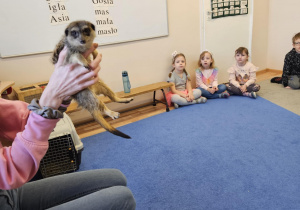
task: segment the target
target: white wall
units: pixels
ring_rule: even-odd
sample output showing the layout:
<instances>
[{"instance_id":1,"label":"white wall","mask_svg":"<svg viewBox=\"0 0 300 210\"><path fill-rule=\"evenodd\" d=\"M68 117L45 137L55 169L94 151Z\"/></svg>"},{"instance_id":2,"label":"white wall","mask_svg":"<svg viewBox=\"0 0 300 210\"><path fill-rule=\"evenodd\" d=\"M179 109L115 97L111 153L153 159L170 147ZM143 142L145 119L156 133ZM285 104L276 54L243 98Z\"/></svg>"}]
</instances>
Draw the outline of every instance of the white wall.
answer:
<instances>
[{"instance_id":1,"label":"white wall","mask_svg":"<svg viewBox=\"0 0 300 210\"><path fill-rule=\"evenodd\" d=\"M168 73L171 69L171 55L174 50L180 51L186 55L187 61L187 70L194 76L194 71L197 66L197 59L200 52L199 5L199 0L189 0L188 3L180 0L168 0L168 12L169 36L165 37L131 42L104 46L98 49L103 55L103 60L101 63L101 68L100 77L116 92L123 90L121 72L126 69L129 73L129 76L132 87L136 87L166 80ZM53 66L50 61L51 53L27 56L12 58L0 59L0 80L10 80L15 81L17 86L25 85L48 80L53 70ZM151 94L137 97L130 105L117 105L111 102L110 107L115 110L126 108L140 103L144 103L153 99Z\"/></svg>"},{"instance_id":2,"label":"white wall","mask_svg":"<svg viewBox=\"0 0 300 210\"><path fill-rule=\"evenodd\" d=\"M253 25L252 48L252 52L250 56L252 57L252 61L255 65L259 67L259 70L263 70L267 68L268 68L268 42L269 36L268 38L269 32L269 0L254 0L253 5L254 9L253 10Z\"/></svg>"},{"instance_id":3,"label":"white wall","mask_svg":"<svg viewBox=\"0 0 300 210\"><path fill-rule=\"evenodd\" d=\"M201 17L201 27L203 30L201 34L202 35L201 40L201 50L207 50L212 51L215 62L217 68L219 69L218 78L219 83L228 82L228 76L227 69L235 62L234 57L234 53L236 49L243 46L247 48L251 52L252 23L252 0L248 0L248 14L244 15L231 16L220 18L215 19L211 19L211 15L207 13L211 11L211 0L201 0L200 10L202 14Z\"/></svg>"},{"instance_id":4,"label":"white wall","mask_svg":"<svg viewBox=\"0 0 300 210\"><path fill-rule=\"evenodd\" d=\"M299 24L300 16L299 8L300 8L300 0L284 0L286 1L278 0L270 0L269 16L268 39L269 40L268 45L268 58L267 67L271 69L275 69L282 70L285 56L287 52L289 52L292 48L292 38L296 33L300 32Z\"/></svg>"}]
</instances>

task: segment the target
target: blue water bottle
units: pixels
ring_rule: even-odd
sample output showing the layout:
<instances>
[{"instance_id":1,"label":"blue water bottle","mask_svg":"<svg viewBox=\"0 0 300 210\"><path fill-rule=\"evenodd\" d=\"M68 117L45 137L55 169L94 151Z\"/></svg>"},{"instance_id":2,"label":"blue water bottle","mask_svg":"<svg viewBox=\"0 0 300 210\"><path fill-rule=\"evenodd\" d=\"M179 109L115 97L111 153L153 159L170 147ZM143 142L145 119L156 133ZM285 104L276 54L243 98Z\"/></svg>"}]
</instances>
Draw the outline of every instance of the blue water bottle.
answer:
<instances>
[{"instance_id":1,"label":"blue water bottle","mask_svg":"<svg viewBox=\"0 0 300 210\"><path fill-rule=\"evenodd\" d=\"M127 71L122 71L122 76L124 91L124 93L130 93L130 89L131 87Z\"/></svg>"}]
</instances>

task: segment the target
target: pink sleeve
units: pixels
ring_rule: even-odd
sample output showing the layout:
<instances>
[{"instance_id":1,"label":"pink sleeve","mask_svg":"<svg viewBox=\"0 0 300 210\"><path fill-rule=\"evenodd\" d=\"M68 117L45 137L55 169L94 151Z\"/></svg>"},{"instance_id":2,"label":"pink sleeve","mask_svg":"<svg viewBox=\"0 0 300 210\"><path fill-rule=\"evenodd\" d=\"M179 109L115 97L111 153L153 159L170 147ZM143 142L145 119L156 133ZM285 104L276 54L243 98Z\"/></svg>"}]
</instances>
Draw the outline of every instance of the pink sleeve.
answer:
<instances>
[{"instance_id":1,"label":"pink sleeve","mask_svg":"<svg viewBox=\"0 0 300 210\"><path fill-rule=\"evenodd\" d=\"M24 109L28 108L20 104L16 104L13 102L9 102L11 108L15 113L10 112L11 118L2 112L0 115L0 119L2 123L0 121L0 137L10 137L16 130L10 119L18 119L25 122L15 122L16 127L19 129L18 124L27 124L16 135L11 147L3 147L0 142L0 189L13 189L21 186L30 180L36 173L39 167L40 160L43 158L48 148L48 139L50 134L56 126L58 119L46 119L34 113L27 114L30 112ZM4 104L0 99L0 109L4 107L8 103ZM13 110L16 106L19 110ZM7 124L4 122L7 121Z\"/></svg>"},{"instance_id":2,"label":"pink sleeve","mask_svg":"<svg viewBox=\"0 0 300 210\"><path fill-rule=\"evenodd\" d=\"M249 76L250 76L248 81L245 83L247 87L252 84L255 83L256 79L256 72L258 68L259 67L254 66L253 64L248 62L250 67L249 68Z\"/></svg>"},{"instance_id":3,"label":"pink sleeve","mask_svg":"<svg viewBox=\"0 0 300 210\"><path fill-rule=\"evenodd\" d=\"M212 81L212 86L214 87L218 87L218 72L215 76L213 83Z\"/></svg>"},{"instance_id":4,"label":"pink sleeve","mask_svg":"<svg viewBox=\"0 0 300 210\"><path fill-rule=\"evenodd\" d=\"M239 88L240 86L239 82L237 81L236 80L235 69L232 67L230 67L227 71L229 74L229 82L233 84L235 86Z\"/></svg>"},{"instance_id":5,"label":"pink sleeve","mask_svg":"<svg viewBox=\"0 0 300 210\"><path fill-rule=\"evenodd\" d=\"M196 87L200 87L206 90L208 88L203 82L201 77L201 73L197 71L196 72Z\"/></svg>"}]
</instances>

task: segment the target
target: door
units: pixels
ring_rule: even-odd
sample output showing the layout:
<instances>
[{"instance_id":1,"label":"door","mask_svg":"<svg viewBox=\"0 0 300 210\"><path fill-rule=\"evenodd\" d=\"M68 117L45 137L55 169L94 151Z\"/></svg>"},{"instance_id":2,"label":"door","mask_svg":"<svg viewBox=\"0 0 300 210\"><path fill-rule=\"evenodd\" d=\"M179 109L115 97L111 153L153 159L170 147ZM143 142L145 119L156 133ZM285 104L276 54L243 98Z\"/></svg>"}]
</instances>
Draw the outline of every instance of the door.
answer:
<instances>
[{"instance_id":1,"label":"door","mask_svg":"<svg viewBox=\"0 0 300 210\"><path fill-rule=\"evenodd\" d=\"M201 51L208 50L212 52L216 67L219 69L218 79L220 83L228 82L228 75L227 70L235 61L234 57L234 53L237 48L242 46L248 48L250 55L249 61L251 62L251 53L252 31L252 26L253 14L252 10L253 6L253 0L248 0L248 14L223 17L212 19L211 14L211 0L200 0L200 30L201 38L200 36L201 43L200 47ZM215 0L215 2L234 2L227 0Z\"/></svg>"}]
</instances>

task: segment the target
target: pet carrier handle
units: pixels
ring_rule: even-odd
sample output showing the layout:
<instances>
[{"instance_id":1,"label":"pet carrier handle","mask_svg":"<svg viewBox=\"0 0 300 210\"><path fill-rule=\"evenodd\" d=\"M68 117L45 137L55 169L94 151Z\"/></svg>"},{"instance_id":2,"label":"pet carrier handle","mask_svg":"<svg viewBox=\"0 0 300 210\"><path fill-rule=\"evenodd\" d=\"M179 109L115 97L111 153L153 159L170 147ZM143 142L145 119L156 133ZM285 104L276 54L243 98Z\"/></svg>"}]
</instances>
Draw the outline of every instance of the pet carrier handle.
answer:
<instances>
[{"instance_id":1,"label":"pet carrier handle","mask_svg":"<svg viewBox=\"0 0 300 210\"><path fill-rule=\"evenodd\" d=\"M131 87L128 75L128 72L126 71L122 71L122 76L124 91L126 93L130 93L130 89Z\"/></svg>"}]
</instances>

